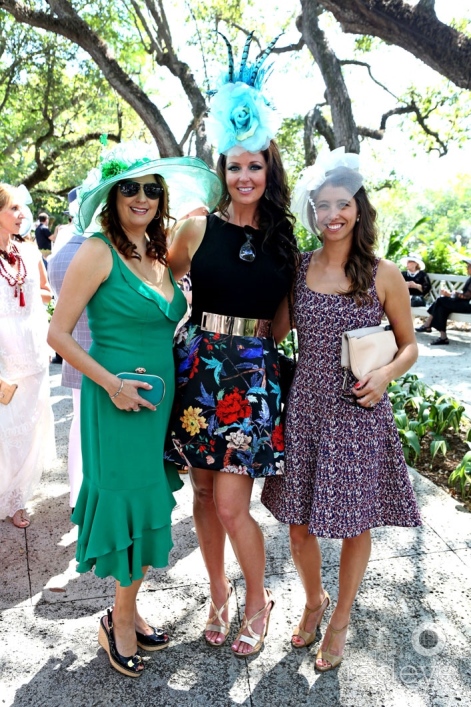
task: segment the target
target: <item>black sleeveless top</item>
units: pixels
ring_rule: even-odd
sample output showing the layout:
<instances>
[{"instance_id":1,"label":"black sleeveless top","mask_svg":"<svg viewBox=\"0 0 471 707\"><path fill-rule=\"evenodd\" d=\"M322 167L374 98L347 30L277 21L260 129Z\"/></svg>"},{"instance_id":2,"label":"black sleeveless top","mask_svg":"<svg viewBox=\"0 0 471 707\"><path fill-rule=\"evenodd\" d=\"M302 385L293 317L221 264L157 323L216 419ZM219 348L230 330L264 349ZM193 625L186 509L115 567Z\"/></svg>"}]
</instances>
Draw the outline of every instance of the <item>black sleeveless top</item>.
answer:
<instances>
[{"instance_id":1,"label":"black sleeveless top","mask_svg":"<svg viewBox=\"0 0 471 707\"><path fill-rule=\"evenodd\" d=\"M227 222L215 215L208 215L205 233L201 244L193 257L190 271L192 283L192 308L191 323L200 324L203 312L254 319L273 319L279 305L289 290L292 278L281 257L266 245L262 248L264 233L251 229L252 243L257 254L253 262L245 262L239 258L240 247L248 240L244 234L244 228Z\"/></svg>"}]
</instances>

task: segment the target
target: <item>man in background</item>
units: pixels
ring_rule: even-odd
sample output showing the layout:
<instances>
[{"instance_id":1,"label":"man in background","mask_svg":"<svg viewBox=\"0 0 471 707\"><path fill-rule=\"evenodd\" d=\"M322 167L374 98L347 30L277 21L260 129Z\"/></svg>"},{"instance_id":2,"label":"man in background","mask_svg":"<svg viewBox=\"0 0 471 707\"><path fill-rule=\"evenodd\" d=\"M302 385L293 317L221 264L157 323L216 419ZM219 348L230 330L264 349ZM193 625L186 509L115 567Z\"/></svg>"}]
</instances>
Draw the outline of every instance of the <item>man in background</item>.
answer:
<instances>
[{"instance_id":1,"label":"man in background","mask_svg":"<svg viewBox=\"0 0 471 707\"><path fill-rule=\"evenodd\" d=\"M52 246L51 239L51 232L48 227L49 222L49 218L47 213L41 212L38 217L39 224L35 230L35 236L37 245L40 250L46 250L50 251Z\"/></svg>"},{"instance_id":2,"label":"man in background","mask_svg":"<svg viewBox=\"0 0 471 707\"><path fill-rule=\"evenodd\" d=\"M80 425L80 392L82 381L82 374L64 360L62 367L62 376L61 385L72 389L73 413L69 436L68 461L68 471L70 486L70 507L74 509L82 481L82 463ZM83 235L76 235L70 228L70 238L48 258L48 276L56 301L59 297L64 277L68 267L75 254L87 237ZM72 333L73 337L86 352L90 349L91 339L86 310L83 311ZM69 210L74 214L74 202L69 202Z\"/></svg>"},{"instance_id":3,"label":"man in background","mask_svg":"<svg viewBox=\"0 0 471 707\"><path fill-rule=\"evenodd\" d=\"M73 188L68 194L68 209L62 213L68 217L68 223L58 225L55 230L52 238L53 242L52 250L54 254L68 242L74 233L74 229L73 220L76 215L77 209L77 188Z\"/></svg>"}]
</instances>

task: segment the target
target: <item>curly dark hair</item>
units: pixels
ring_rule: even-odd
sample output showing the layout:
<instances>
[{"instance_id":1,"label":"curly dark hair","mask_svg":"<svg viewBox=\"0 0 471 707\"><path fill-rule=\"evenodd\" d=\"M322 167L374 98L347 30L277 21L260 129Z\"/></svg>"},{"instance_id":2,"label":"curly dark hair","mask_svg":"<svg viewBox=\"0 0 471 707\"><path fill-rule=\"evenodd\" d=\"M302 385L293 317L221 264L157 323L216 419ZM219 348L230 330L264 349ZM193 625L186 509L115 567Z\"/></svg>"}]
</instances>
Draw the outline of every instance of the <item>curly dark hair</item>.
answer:
<instances>
[{"instance_id":1,"label":"curly dark hair","mask_svg":"<svg viewBox=\"0 0 471 707\"><path fill-rule=\"evenodd\" d=\"M370 201L364 186L360 186L354 196L358 211L358 220L353 227L353 237L350 252L344 268L345 273L351 284L348 290L345 294L354 298L358 306L371 303L371 297L368 292L372 284L374 267L376 262L375 249L377 242L377 229L376 222L377 212ZM314 201L325 186L342 187L348 188L353 178L346 173L352 170L334 170L323 183L320 188L310 193L310 198ZM313 230L322 241L322 237L317 226L313 209L309 209L308 218Z\"/></svg>"},{"instance_id":2,"label":"curly dark hair","mask_svg":"<svg viewBox=\"0 0 471 707\"><path fill-rule=\"evenodd\" d=\"M167 266L167 238L169 219L173 220L169 213L169 204L168 189L165 181L159 174L154 175L158 185L163 186L163 193L159 201L158 216L151 221L146 230L148 240L146 254L162 264ZM119 185L119 181L113 186L108 194L106 203L99 217L99 221L103 230L109 237L120 253L126 258L135 258L141 260L141 255L137 251L136 245L131 242L126 235L118 217L116 197Z\"/></svg>"},{"instance_id":3,"label":"curly dark hair","mask_svg":"<svg viewBox=\"0 0 471 707\"><path fill-rule=\"evenodd\" d=\"M261 151L267 164L267 188L257 207L257 224L260 230L265 233L262 248L266 246L273 248L274 253L279 259L282 267L287 266L293 279L300 261L300 254L294 234L295 217L290 210L290 193L286 173L283 166L279 150L273 139L266 150ZM225 174L227 162L226 155L220 154L217 165L217 172L222 181L223 193L217 208L224 216L228 217L228 208L231 202L231 198L228 191Z\"/></svg>"}]
</instances>

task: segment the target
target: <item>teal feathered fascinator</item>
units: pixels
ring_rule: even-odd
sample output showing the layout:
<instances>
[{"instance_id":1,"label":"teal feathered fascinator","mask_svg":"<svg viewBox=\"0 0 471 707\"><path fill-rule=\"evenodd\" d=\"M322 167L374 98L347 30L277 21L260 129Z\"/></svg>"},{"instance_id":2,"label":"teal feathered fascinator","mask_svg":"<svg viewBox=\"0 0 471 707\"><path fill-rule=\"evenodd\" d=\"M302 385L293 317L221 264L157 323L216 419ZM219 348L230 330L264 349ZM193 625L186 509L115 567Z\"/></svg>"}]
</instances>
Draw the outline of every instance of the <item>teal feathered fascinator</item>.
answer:
<instances>
[{"instance_id":1,"label":"teal feathered fascinator","mask_svg":"<svg viewBox=\"0 0 471 707\"><path fill-rule=\"evenodd\" d=\"M258 152L267 148L280 126L282 118L262 90L263 85L271 71L272 66L262 67L281 34L270 43L254 64L248 63L248 56L254 31L248 35L242 55L239 70L235 71L233 52L229 41L222 33L217 32L225 41L228 52L228 70L221 78L221 87L208 93L212 96L209 116L206 122L208 137L217 148L218 152L226 154L235 148L240 152Z\"/></svg>"},{"instance_id":2,"label":"teal feathered fascinator","mask_svg":"<svg viewBox=\"0 0 471 707\"><path fill-rule=\"evenodd\" d=\"M99 214L113 185L123 180L129 180L148 175L160 175L168 185L170 213L175 216L184 211L187 203L192 200L206 205L209 211L213 210L221 198L222 186L219 177L203 161L195 157L177 157L161 158L155 146L136 140L120 143L101 155L99 167L92 169L79 189L78 204L78 216L75 220L77 232L82 233L88 229L94 217Z\"/></svg>"}]
</instances>

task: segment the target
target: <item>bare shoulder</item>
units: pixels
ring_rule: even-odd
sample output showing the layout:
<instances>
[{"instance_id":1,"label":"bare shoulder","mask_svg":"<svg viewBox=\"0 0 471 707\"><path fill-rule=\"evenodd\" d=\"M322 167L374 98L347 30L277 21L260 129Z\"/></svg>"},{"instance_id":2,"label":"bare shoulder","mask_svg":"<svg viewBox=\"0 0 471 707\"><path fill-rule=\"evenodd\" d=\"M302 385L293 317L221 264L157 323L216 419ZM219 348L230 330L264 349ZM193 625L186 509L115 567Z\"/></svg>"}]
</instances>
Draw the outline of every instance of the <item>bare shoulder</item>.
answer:
<instances>
[{"instance_id":1,"label":"bare shoulder","mask_svg":"<svg viewBox=\"0 0 471 707\"><path fill-rule=\"evenodd\" d=\"M377 271L377 282L388 288L388 285L395 285L395 283L403 281L403 278L401 272L396 264L391 261L384 259L380 259Z\"/></svg>"},{"instance_id":2,"label":"bare shoulder","mask_svg":"<svg viewBox=\"0 0 471 707\"><path fill-rule=\"evenodd\" d=\"M176 229L177 236L190 240L197 239L205 233L207 221L206 216L193 216L178 223Z\"/></svg>"},{"instance_id":3,"label":"bare shoulder","mask_svg":"<svg viewBox=\"0 0 471 707\"><path fill-rule=\"evenodd\" d=\"M383 306L388 301L399 299L409 299L408 291L403 277L397 265L390 261L385 259L381 259L378 265L376 280L376 290L379 298Z\"/></svg>"},{"instance_id":4,"label":"bare shoulder","mask_svg":"<svg viewBox=\"0 0 471 707\"><path fill-rule=\"evenodd\" d=\"M206 230L207 220L205 216L193 216L177 224L174 238L172 242L173 256L178 249L183 247L188 256L190 261L202 242Z\"/></svg>"},{"instance_id":5,"label":"bare shoulder","mask_svg":"<svg viewBox=\"0 0 471 707\"><path fill-rule=\"evenodd\" d=\"M89 272L100 273L105 277L108 276L112 266L112 254L109 245L99 238L89 237L81 244L72 260L73 269L85 269Z\"/></svg>"},{"instance_id":6,"label":"bare shoulder","mask_svg":"<svg viewBox=\"0 0 471 707\"><path fill-rule=\"evenodd\" d=\"M378 275L385 275L387 276L393 274L393 273L401 276L401 272L396 264L389 260L381 258L378 265Z\"/></svg>"},{"instance_id":7,"label":"bare shoulder","mask_svg":"<svg viewBox=\"0 0 471 707\"><path fill-rule=\"evenodd\" d=\"M77 252L81 253L82 257L104 257L106 253L111 259L111 252L110 245L106 243L100 238L90 236L81 244L77 251Z\"/></svg>"}]
</instances>

